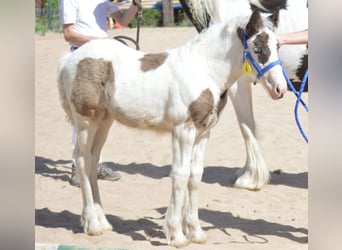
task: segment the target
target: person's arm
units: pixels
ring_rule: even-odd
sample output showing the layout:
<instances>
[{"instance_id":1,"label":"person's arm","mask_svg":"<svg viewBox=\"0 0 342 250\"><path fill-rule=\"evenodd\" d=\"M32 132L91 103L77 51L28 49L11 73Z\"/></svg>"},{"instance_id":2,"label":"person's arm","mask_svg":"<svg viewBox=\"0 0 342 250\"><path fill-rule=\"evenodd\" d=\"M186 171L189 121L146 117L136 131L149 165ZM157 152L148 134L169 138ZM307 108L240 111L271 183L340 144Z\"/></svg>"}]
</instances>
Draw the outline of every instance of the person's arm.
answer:
<instances>
[{"instance_id":1,"label":"person's arm","mask_svg":"<svg viewBox=\"0 0 342 250\"><path fill-rule=\"evenodd\" d=\"M277 37L279 46L286 45L303 44L307 44L308 42L308 29L306 29L301 31L288 33L280 34Z\"/></svg>"},{"instance_id":2,"label":"person's arm","mask_svg":"<svg viewBox=\"0 0 342 250\"><path fill-rule=\"evenodd\" d=\"M80 46L91 40L97 39L101 39L100 37L96 37L84 35L76 32L74 30L74 24L65 24L64 23L63 28L64 37L66 41L78 46Z\"/></svg>"},{"instance_id":3,"label":"person's arm","mask_svg":"<svg viewBox=\"0 0 342 250\"><path fill-rule=\"evenodd\" d=\"M119 11L115 12L110 16L113 18L121 25L123 26L127 26L131 21L134 17L137 12L138 8L139 3L140 5L140 0L136 0L134 1L138 4L136 5L132 4L126 11L123 12Z\"/></svg>"}]
</instances>

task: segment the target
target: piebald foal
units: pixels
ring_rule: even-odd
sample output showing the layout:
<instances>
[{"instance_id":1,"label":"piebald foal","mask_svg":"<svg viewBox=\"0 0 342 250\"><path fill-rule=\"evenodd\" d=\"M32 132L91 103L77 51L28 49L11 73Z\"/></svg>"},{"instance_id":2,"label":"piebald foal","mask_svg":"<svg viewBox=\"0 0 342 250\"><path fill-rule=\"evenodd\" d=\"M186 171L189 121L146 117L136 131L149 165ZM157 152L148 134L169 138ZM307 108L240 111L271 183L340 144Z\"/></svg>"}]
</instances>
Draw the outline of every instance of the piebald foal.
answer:
<instances>
[{"instance_id":1,"label":"piebald foal","mask_svg":"<svg viewBox=\"0 0 342 250\"><path fill-rule=\"evenodd\" d=\"M182 47L157 54L147 54L130 48L117 41L109 39L95 40L84 45L74 52L64 55L61 59L59 67L59 91L62 105L77 134L77 141L74 153L83 199L83 209L81 221L85 232L90 235L97 235L112 228L105 216L101 203L97 180L97 165L101 150L113 121L117 121L128 126L170 132L172 133L172 142L173 158L171 175L172 181L172 194L165 221L165 232L170 245L180 247L192 242L202 243L207 240L199 224L198 211L198 188L203 172L204 151L209 137L210 130L217 122L222 109L226 103L227 90L243 73L242 64L249 80L254 81L258 76L260 81L274 98L281 98L286 90L286 84L278 59L276 38L271 28L274 17L262 18L258 10L249 17L244 18L238 26L231 26L226 23L213 25Z\"/></svg>"}]
</instances>

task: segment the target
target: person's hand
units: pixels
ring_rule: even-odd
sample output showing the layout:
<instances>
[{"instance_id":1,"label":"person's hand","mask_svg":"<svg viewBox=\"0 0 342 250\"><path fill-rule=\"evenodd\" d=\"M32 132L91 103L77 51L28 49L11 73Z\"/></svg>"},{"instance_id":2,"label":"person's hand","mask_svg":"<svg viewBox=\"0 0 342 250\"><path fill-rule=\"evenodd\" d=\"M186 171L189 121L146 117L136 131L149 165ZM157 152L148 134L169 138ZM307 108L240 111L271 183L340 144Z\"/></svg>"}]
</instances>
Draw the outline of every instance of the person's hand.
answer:
<instances>
[{"instance_id":1,"label":"person's hand","mask_svg":"<svg viewBox=\"0 0 342 250\"><path fill-rule=\"evenodd\" d=\"M278 46L280 47L284 44L286 43L284 42L281 35L278 35L277 38L278 42Z\"/></svg>"},{"instance_id":2,"label":"person's hand","mask_svg":"<svg viewBox=\"0 0 342 250\"><path fill-rule=\"evenodd\" d=\"M279 47L283 45L287 45L304 44L308 44L308 29L306 29L304 30L282 34L278 34L277 37Z\"/></svg>"}]
</instances>

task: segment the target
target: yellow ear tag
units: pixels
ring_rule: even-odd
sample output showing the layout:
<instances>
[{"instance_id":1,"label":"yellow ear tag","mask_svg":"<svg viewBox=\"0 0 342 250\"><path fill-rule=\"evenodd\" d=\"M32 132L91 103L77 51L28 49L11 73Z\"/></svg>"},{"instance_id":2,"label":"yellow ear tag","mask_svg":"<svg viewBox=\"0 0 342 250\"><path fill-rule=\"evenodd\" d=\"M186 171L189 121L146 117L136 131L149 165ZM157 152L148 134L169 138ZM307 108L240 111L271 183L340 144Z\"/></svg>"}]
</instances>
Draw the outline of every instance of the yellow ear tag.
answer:
<instances>
[{"instance_id":1,"label":"yellow ear tag","mask_svg":"<svg viewBox=\"0 0 342 250\"><path fill-rule=\"evenodd\" d=\"M251 65L248 60L244 60L246 61L243 63L242 69L245 74L250 74L252 71Z\"/></svg>"}]
</instances>

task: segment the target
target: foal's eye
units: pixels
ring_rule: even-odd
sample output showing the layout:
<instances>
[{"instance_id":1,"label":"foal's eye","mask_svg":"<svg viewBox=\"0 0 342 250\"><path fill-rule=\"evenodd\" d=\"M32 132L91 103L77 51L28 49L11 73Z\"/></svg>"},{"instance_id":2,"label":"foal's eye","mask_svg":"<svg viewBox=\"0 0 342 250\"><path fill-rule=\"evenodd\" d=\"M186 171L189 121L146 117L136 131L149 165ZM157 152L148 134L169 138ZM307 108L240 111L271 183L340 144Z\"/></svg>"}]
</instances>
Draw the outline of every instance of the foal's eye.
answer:
<instances>
[{"instance_id":1,"label":"foal's eye","mask_svg":"<svg viewBox=\"0 0 342 250\"><path fill-rule=\"evenodd\" d=\"M255 54L261 54L262 53L262 49L259 47L254 47L253 50Z\"/></svg>"}]
</instances>

